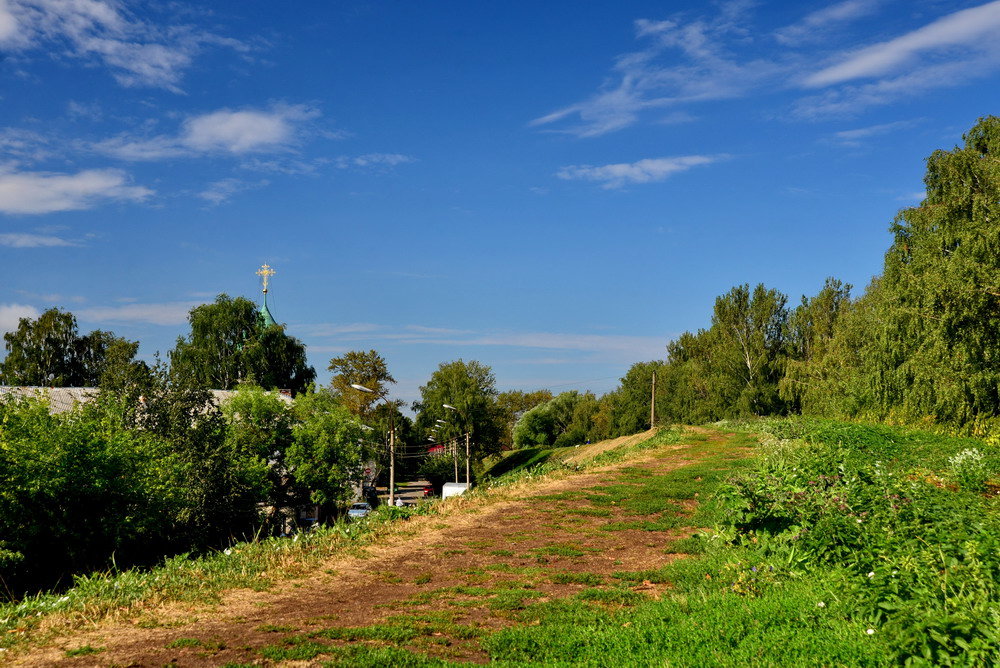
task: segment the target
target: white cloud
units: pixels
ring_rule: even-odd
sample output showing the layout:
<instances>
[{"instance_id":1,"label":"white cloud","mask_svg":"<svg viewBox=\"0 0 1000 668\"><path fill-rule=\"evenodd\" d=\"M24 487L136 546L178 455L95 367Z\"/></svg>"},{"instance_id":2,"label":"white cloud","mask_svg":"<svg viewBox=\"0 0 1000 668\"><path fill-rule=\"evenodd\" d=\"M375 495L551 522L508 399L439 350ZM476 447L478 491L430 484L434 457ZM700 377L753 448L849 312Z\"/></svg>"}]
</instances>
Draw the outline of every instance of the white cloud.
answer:
<instances>
[{"instance_id":1,"label":"white cloud","mask_svg":"<svg viewBox=\"0 0 1000 668\"><path fill-rule=\"evenodd\" d=\"M118 306L96 307L80 309L74 312L81 320L100 323L142 323L158 325L178 325L186 323L188 315L191 309L202 303L197 301L184 301L182 302L152 303L130 303Z\"/></svg>"},{"instance_id":2,"label":"white cloud","mask_svg":"<svg viewBox=\"0 0 1000 668\"><path fill-rule=\"evenodd\" d=\"M824 39L828 29L834 26L851 21L872 14L879 4L878 0L845 0L811 13L798 22L775 31L774 36L779 43L792 46Z\"/></svg>"},{"instance_id":3,"label":"white cloud","mask_svg":"<svg viewBox=\"0 0 1000 668\"><path fill-rule=\"evenodd\" d=\"M251 183L233 178L227 178L209 184L205 190L198 194L198 196L214 205L218 205L228 200L235 194L251 189L267 185L268 181L264 180L256 183Z\"/></svg>"},{"instance_id":4,"label":"white cloud","mask_svg":"<svg viewBox=\"0 0 1000 668\"><path fill-rule=\"evenodd\" d=\"M632 163L622 163L599 166L579 165L563 167L556 175L563 180L582 180L603 182L603 188L611 189L620 187L628 183L647 183L661 181L676 173L688 170L696 166L711 164L727 157L723 155L692 155L639 160Z\"/></svg>"},{"instance_id":5,"label":"white cloud","mask_svg":"<svg viewBox=\"0 0 1000 668\"><path fill-rule=\"evenodd\" d=\"M531 126L545 126L577 117L580 122L562 131L582 137L592 137L623 129L637 122L641 113L648 110L698 102L737 98L766 83L780 79L789 69L789 65L777 59L755 59L740 61L731 55L725 45L727 39L748 40L745 16L750 2L722 3L717 17L684 22L679 18L660 21L641 19L635 22L636 37L653 42L646 49L622 55L615 61L613 77L594 95L583 101L555 111L530 122Z\"/></svg>"},{"instance_id":6,"label":"white cloud","mask_svg":"<svg viewBox=\"0 0 1000 668\"><path fill-rule=\"evenodd\" d=\"M72 241L55 236L24 233L0 233L0 246L15 248L59 247L73 246L80 245Z\"/></svg>"},{"instance_id":7,"label":"white cloud","mask_svg":"<svg viewBox=\"0 0 1000 668\"><path fill-rule=\"evenodd\" d=\"M184 71L207 45L225 46L242 51L247 47L238 41L179 25L162 27L143 21L128 13L120 3L113 0L0 0L0 49L9 52L43 50L56 57L67 55L88 62L98 62L109 68L118 82L125 86L152 86L180 92L179 84Z\"/></svg>"},{"instance_id":8,"label":"white cloud","mask_svg":"<svg viewBox=\"0 0 1000 668\"><path fill-rule=\"evenodd\" d=\"M687 122L691 117L684 109L695 104L801 89L825 89L792 102L792 116L804 119L851 115L867 107L881 105L992 75L1000 68L1000 0L949 14L905 35L858 50L837 53L823 66L816 65L816 42L836 43L830 33L848 22L871 15L886 3L882 0L840 0L772 33L774 40L758 40L749 11L753 2L723 2L714 16L677 15L664 20L636 20L635 37L647 44L646 48L619 56L603 85L590 97L532 120L528 125L590 138L623 129L658 111L667 122Z\"/></svg>"},{"instance_id":9,"label":"white cloud","mask_svg":"<svg viewBox=\"0 0 1000 668\"><path fill-rule=\"evenodd\" d=\"M841 131L837 132L832 136L835 143L850 147L858 147L862 145L862 140L890 133L899 130L911 128L919 121L911 120L903 120L894 122Z\"/></svg>"},{"instance_id":10,"label":"white cloud","mask_svg":"<svg viewBox=\"0 0 1000 668\"><path fill-rule=\"evenodd\" d=\"M298 335L308 338L324 338L329 340L322 344L310 343L310 351L332 352L347 348L350 341L388 341L402 345L438 345L452 347L476 347L489 346L585 352L620 361L639 359L662 358L668 337L654 337L537 332L479 332L471 330L458 330L412 325L394 331L382 326L366 323L343 325L329 324L296 326Z\"/></svg>"},{"instance_id":11,"label":"white cloud","mask_svg":"<svg viewBox=\"0 0 1000 668\"><path fill-rule=\"evenodd\" d=\"M901 98L924 94L933 90L961 85L970 80L984 76L993 71L1000 65L1000 54L981 54L973 58L941 63L920 68L895 76L860 85L848 85L832 88L819 94L802 98L794 104L793 113L800 118L810 119L854 115L866 108L889 104Z\"/></svg>"},{"instance_id":12,"label":"white cloud","mask_svg":"<svg viewBox=\"0 0 1000 668\"><path fill-rule=\"evenodd\" d=\"M6 157L23 162L35 162L43 160L51 156L53 152L51 139L35 131L13 128L3 128L0 132L0 153Z\"/></svg>"},{"instance_id":13,"label":"white cloud","mask_svg":"<svg viewBox=\"0 0 1000 668\"><path fill-rule=\"evenodd\" d=\"M35 307L27 305L13 303L11 304L0 304L0 333L5 332L13 331L17 329L20 319L23 318L35 319L41 314Z\"/></svg>"},{"instance_id":14,"label":"white cloud","mask_svg":"<svg viewBox=\"0 0 1000 668\"><path fill-rule=\"evenodd\" d=\"M319 115L318 110L304 105L273 104L269 109L218 110L186 119L176 135L161 135L145 138L123 135L100 142L92 146L94 150L120 159L134 161L155 160L216 154L243 155L247 154L289 151L300 139L303 124Z\"/></svg>"},{"instance_id":15,"label":"white cloud","mask_svg":"<svg viewBox=\"0 0 1000 668\"><path fill-rule=\"evenodd\" d=\"M98 201L107 199L116 200L141 201L152 195L153 191L145 187L128 185L129 179L125 172L115 169L91 169L72 174L45 172L0 172L0 212L10 214L40 214L90 208Z\"/></svg>"},{"instance_id":16,"label":"white cloud","mask_svg":"<svg viewBox=\"0 0 1000 668\"><path fill-rule=\"evenodd\" d=\"M10 9L6 0L0 0L0 46L15 39L19 28L17 21Z\"/></svg>"},{"instance_id":17,"label":"white cloud","mask_svg":"<svg viewBox=\"0 0 1000 668\"><path fill-rule=\"evenodd\" d=\"M414 162L415 158L403 154L371 153L355 157L352 159L348 159L348 163L361 167L391 167L403 164Z\"/></svg>"},{"instance_id":18,"label":"white cloud","mask_svg":"<svg viewBox=\"0 0 1000 668\"><path fill-rule=\"evenodd\" d=\"M806 77L803 83L808 87L823 87L862 78L870 78L888 74L899 70L913 62L923 53L946 51L958 47L977 52L987 51L996 54L1000 35L1000 0L996 0L981 6L959 11L941 18L921 28L889 41L873 45L851 53L838 64L825 68Z\"/></svg>"}]
</instances>

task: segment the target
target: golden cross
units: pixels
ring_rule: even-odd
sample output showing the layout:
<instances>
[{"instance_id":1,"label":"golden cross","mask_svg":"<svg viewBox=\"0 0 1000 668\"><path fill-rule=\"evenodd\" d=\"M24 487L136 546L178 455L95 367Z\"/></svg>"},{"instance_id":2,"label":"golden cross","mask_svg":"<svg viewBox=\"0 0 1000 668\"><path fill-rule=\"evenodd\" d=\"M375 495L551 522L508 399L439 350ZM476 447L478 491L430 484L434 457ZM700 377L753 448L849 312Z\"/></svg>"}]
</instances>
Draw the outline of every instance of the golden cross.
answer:
<instances>
[{"instance_id":1,"label":"golden cross","mask_svg":"<svg viewBox=\"0 0 1000 668\"><path fill-rule=\"evenodd\" d=\"M277 273L267 264L263 264L261 268L255 273L262 277L263 283L263 291L265 294L268 292L269 278Z\"/></svg>"}]
</instances>

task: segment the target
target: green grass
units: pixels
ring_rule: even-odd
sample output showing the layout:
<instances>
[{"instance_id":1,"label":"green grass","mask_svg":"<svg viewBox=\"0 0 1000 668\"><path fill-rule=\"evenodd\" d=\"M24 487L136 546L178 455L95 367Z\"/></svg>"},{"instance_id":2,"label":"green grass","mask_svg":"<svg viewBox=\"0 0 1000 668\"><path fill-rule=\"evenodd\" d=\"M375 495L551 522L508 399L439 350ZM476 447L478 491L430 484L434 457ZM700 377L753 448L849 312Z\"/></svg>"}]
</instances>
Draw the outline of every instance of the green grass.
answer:
<instances>
[{"instance_id":1,"label":"green grass","mask_svg":"<svg viewBox=\"0 0 1000 668\"><path fill-rule=\"evenodd\" d=\"M100 653L104 651L105 647L94 647L88 644L83 646L67 650L65 652L65 657L75 657L91 655Z\"/></svg>"},{"instance_id":2,"label":"green grass","mask_svg":"<svg viewBox=\"0 0 1000 668\"><path fill-rule=\"evenodd\" d=\"M587 552L575 545L570 545L554 544L532 549L532 552L537 555L542 556L577 557L586 555Z\"/></svg>"},{"instance_id":3,"label":"green grass","mask_svg":"<svg viewBox=\"0 0 1000 668\"><path fill-rule=\"evenodd\" d=\"M165 647L169 649L177 648L198 647L202 645L201 639L185 637L176 639L168 643Z\"/></svg>"},{"instance_id":4,"label":"green grass","mask_svg":"<svg viewBox=\"0 0 1000 668\"><path fill-rule=\"evenodd\" d=\"M603 584L604 580L600 575L589 573L577 573L563 572L561 573L554 573L550 576L550 580L556 584L578 584L594 586L598 586Z\"/></svg>"}]
</instances>

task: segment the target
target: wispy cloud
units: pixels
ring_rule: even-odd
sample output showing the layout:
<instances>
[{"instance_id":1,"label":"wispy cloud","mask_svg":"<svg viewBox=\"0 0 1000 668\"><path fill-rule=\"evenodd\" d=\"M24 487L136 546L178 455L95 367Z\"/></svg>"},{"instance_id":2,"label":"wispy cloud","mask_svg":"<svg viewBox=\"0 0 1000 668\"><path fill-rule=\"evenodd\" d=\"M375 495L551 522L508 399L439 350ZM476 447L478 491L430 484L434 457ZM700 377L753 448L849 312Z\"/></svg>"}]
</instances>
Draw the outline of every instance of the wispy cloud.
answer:
<instances>
[{"instance_id":1,"label":"wispy cloud","mask_svg":"<svg viewBox=\"0 0 1000 668\"><path fill-rule=\"evenodd\" d=\"M48 172L0 171L0 212L10 214L41 214L90 208L101 200L143 201L154 193L146 187L129 185L129 176L119 169L91 169L72 174Z\"/></svg>"},{"instance_id":2,"label":"wispy cloud","mask_svg":"<svg viewBox=\"0 0 1000 668\"><path fill-rule=\"evenodd\" d=\"M894 122L835 132L832 139L835 143L845 146L855 148L863 145L863 140L914 127L920 121L916 120L904 120Z\"/></svg>"},{"instance_id":3,"label":"wispy cloud","mask_svg":"<svg viewBox=\"0 0 1000 668\"><path fill-rule=\"evenodd\" d=\"M16 330L21 318L35 319L41 314L34 306L12 303L10 304L0 304L0 332L7 332ZM2 26L2 15L0 15L0 26Z\"/></svg>"},{"instance_id":4,"label":"wispy cloud","mask_svg":"<svg viewBox=\"0 0 1000 668\"><path fill-rule=\"evenodd\" d=\"M268 185L269 181L265 180L254 182L247 182L239 179L231 178L227 178L209 184L202 192L198 193L198 197L205 200L213 205L219 205L227 201L234 195L240 192Z\"/></svg>"},{"instance_id":5,"label":"wispy cloud","mask_svg":"<svg viewBox=\"0 0 1000 668\"><path fill-rule=\"evenodd\" d=\"M736 1L722 4L716 17L685 21L679 17L661 21L642 19L635 21L636 38L651 42L644 50L625 54L617 58L611 78L596 94L587 99L533 120L529 125L539 127L573 119L580 121L561 130L582 137L593 137L622 129L636 122L644 111L689 103L737 98L766 83L780 78L787 70L787 65L776 60L760 59L738 60L725 45L727 39L748 39L745 17L752 3Z\"/></svg>"},{"instance_id":6,"label":"wispy cloud","mask_svg":"<svg viewBox=\"0 0 1000 668\"><path fill-rule=\"evenodd\" d=\"M336 337L344 335L350 335L362 333L370 333L378 331L380 327L379 325L370 323L348 323L344 324L330 323L317 323L313 324L298 325L296 329L304 335L314 337Z\"/></svg>"},{"instance_id":7,"label":"wispy cloud","mask_svg":"<svg viewBox=\"0 0 1000 668\"><path fill-rule=\"evenodd\" d=\"M845 0L808 14L801 20L793 24L786 26L775 31L774 36L779 43L792 46L816 41L826 38L829 29L874 13L880 3L876 0Z\"/></svg>"},{"instance_id":8,"label":"wispy cloud","mask_svg":"<svg viewBox=\"0 0 1000 668\"><path fill-rule=\"evenodd\" d=\"M319 111L305 105L292 105L280 103L265 109L223 109L187 118L176 135L158 135L142 138L129 135L122 135L96 143L91 148L97 152L130 161L146 161L217 154L244 155L256 153L268 153L289 151L300 141L304 123L319 116Z\"/></svg>"},{"instance_id":9,"label":"wispy cloud","mask_svg":"<svg viewBox=\"0 0 1000 668\"><path fill-rule=\"evenodd\" d=\"M691 155L683 156L645 159L630 163L607 164L602 166L582 165L565 166L556 173L558 177L565 180L582 180L602 182L602 187L608 189L618 188L630 183L638 184L662 181L674 174L688 170L696 166L711 164L727 157L723 155Z\"/></svg>"},{"instance_id":10,"label":"wispy cloud","mask_svg":"<svg viewBox=\"0 0 1000 668\"><path fill-rule=\"evenodd\" d=\"M159 325L180 325L185 323L191 309L202 303L197 301L180 301L161 303L129 303L117 306L93 307L81 309L74 312L82 320L99 323L141 323Z\"/></svg>"},{"instance_id":11,"label":"wispy cloud","mask_svg":"<svg viewBox=\"0 0 1000 668\"><path fill-rule=\"evenodd\" d=\"M803 83L809 87L823 87L856 79L876 77L897 71L916 60L921 54L959 47L977 52L997 50L997 41L1000 36L1000 0L956 12L900 37L855 51L837 64L827 67L806 77Z\"/></svg>"},{"instance_id":12,"label":"wispy cloud","mask_svg":"<svg viewBox=\"0 0 1000 668\"><path fill-rule=\"evenodd\" d=\"M823 65L817 65L817 42L829 43L831 31L884 9L884 0L842 0L772 32L773 40L762 40L755 36L751 2L722 2L715 14L691 18L690 14L679 14L664 20L637 19L634 34L646 47L617 57L603 85L590 97L532 120L530 126L591 138L626 128L645 118L656 123L655 112L664 113L663 120L688 120L685 108L697 104L770 94L806 91L791 103L791 116L802 120L853 115L865 109L989 76L1000 69L1000 0L948 14L896 38L859 49L833 51Z\"/></svg>"},{"instance_id":13,"label":"wispy cloud","mask_svg":"<svg viewBox=\"0 0 1000 668\"><path fill-rule=\"evenodd\" d=\"M0 246L15 248L65 247L79 245L79 243L56 236L25 233L0 233Z\"/></svg>"},{"instance_id":14,"label":"wispy cloud","mask_svg":"<svg viewBox=\"0 0 1000 668\"><path fill-rule=\"evenodd\" d=\"M952 87L990 75L1000 68L1000 0L955 12L899 37L840 55L834 63L804 77L799 84L808 89L828 89L798 101L794 109L798 116L808 118L854 114L865 108L892 103L899 99L923 94L936 89Z\"/></svg>"},{"instance_id":15,"label":"wispy cloud","mask_svg":"<svg viewBox=\"0 0 1000 668\"><path fill-rule=\"evenodd\" d=\"M0 155L24 163L38 162L47 158L53 154L53 143L51 138L34 131L15 128L2 128L0 132Z\"/></svg>"},{"instance_id":16,"label":"wispy cloud","mask_svg":"<svg viewBox=\"0 0 1000 668\"><path fill-rule=\"evenodd\" d=\"M208 46L221 46L245 52L248 46L239 41L182 25L160 26L139 19L125 10L121 3L114 0L6 0L0 3L0 50L10 53L44 51L56 57L69 56L89 64L99 63L107 67L120 85L156 87L181 93L180 84L184 71L191 66L195 57Z\"/></svg>"},{"instance_id":17,"label":"wispy cloud","mask_svg":"<svg viewBox=\"0 0 1000 668\"><path fill-rule=\"evenodd\" d=\"M309 349L326 352L344 349L361 341L366 345L373 341L391 342L396 345L437 345L451 347L503 347L565 351L569 353L591 353L605 360L623 361L663 357L667 337L655 337L538 332L517 332L460 330L413 325L395 329L369 323L342 325L331 324L317 325L301 325L296 327L296 334L308 340L326 339L322 341L310 341Z\"/></svg>"},{"instance_id":18,"label":"wispy cloud","mask_svg":"<svg viewBox=\"0 0 1000 668\"><path fill-rule=\"evenodd\" d=\"M393 153L370 153L351 158L346 158L337 166L346 167L352 166L363 167L393 167L401 164L405 164L414 162L415 158L406 155Z\"/></svg>"}]
</instances>

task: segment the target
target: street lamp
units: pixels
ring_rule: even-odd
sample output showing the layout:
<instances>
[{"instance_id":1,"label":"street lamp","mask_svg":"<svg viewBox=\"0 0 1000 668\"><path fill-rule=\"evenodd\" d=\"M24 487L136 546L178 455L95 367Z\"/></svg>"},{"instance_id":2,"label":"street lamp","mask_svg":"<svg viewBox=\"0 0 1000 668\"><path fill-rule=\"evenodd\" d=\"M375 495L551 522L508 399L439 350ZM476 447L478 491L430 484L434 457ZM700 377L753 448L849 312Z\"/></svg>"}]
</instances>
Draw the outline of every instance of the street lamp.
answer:
<instances>
[{"instance_id":1,"label":"street lamp","mask_svg":"<svg viewBox=\"0 0 1000 668\"><path fill-rule=\"evenodd\" d=\"M470 425L466 424L466 431L465 435L466 447L466 479L467 489L471 489L470 462ZM458 414L464 418L459 409L452 405L444 402L441 406Z\"/></svg>"},{"instance_id":2,"label":"street lamp","mask_svg":"<svg viewBox=\"0 0 1000 668\"><path fill-rule=\"evenodd\" d=\"M390 464L389 495L388 502L390 506L394 506L395 496L394 492L395 482L395 441L394 418L394 409L390 414L389 444ZM356 390L364 393L373 394L378 398L390 404L386 396L387 392L379 393L365 386L358 384L352 384L349 386Z\"/></svg>"}]
</instances>

